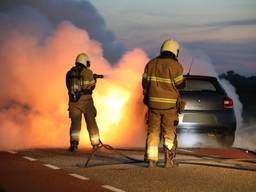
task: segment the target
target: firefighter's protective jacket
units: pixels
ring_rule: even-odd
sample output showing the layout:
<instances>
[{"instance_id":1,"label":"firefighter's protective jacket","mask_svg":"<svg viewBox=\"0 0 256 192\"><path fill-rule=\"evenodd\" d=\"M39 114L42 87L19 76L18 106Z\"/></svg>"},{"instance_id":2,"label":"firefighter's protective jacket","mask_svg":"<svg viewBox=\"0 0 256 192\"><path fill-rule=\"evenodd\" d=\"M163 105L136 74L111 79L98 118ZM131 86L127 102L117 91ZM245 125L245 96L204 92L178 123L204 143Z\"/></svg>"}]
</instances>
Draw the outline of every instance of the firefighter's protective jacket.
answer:
<instances>
[{"instance_id":1,"label":"firefighter's protective jacket","mask_svg":"<svg viewBox=\"0 0 256 192\"><path fill-rule=\"evenodd\" d=\"M176 58L167 57L163 57L159 56L159 57L152 59L145 67L142 81L144 100L145 104L150 108L155 109L169 109L175 107L177 99L179 96L176 86L180 85L184 81L183 74L183 68Z\"/></svg>"}]
</instances>

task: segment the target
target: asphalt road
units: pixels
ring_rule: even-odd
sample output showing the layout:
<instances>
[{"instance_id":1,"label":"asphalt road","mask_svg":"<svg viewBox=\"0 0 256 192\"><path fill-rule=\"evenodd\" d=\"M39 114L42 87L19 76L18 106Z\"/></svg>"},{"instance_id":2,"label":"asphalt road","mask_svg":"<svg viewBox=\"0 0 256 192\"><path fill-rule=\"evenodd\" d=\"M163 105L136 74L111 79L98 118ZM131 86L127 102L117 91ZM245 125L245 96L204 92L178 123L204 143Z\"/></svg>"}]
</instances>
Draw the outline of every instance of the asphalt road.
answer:
<instances>
[{"instance_id":1,"label":"asphalt road","mask_svg":"<svg viewBox=\"0 0 256 192\"><path fill-rule=\"evenodd\" d=\"M74 173L68 173L62 169L56 166L49 164L43 164L31 157L17 155L13 153L7 152L0 152L0 192L27 192L31 191L35 192L58 191L66 192L75 191L77 192L82 191L109 192L109 190L106 190L100 186L100 184L87 179L86 177L80 177Z\"/></svg>"},{"instance_id":2,"label":"asphalt road","mask_svg":"<svg viewBox=\"0 0 256 192\"><path fill-rule=\"evenodd\" d=\"M1 163L0 170L0 191L6 189L11 186L21 186L22 181L26 180L24 184L27 191L41 191L39 190L31 190L30 186L38 177L42 177L38 170L34 168L35 164L50 173L44 173L48 180L41 183L42 191L70 191L68 186L71 181L74 182L71 186L73 186L71 191L97 191L106 190L120 192L124 191L131 192L153 192L190 191L188 192L209 191L219 192L226 191L255 191L256 187L256 155L249 152L245 152L235 149L231 150L227 149L200 149L190 150L180 149L176 159L179 163L179 167L171 169L167 169L163 168L163 155L161 152L158 168L152 169L146 168L146 164L142 162L135 162L127 159L111 151L104 149L100 149L91 160L88 167L84 168L85 163L90 154L90 150L81 149L76 153L70 153L63 149L32 149L19 151L15 154L0 153L0 159ZM144 150L122 150L121 152L133 158L143 160ZM15 167L20 163L19 174L13 177ZM65 190L55 190L51 190L50 186L54 189L58 183ZM46 163L57 167L61 170L55 170L45 166ZM70 175L71 173L86 178L85 181ZM53 176L57 171L59 175L58 177L66 177L61 179ZM14 168L5 170L6 165ZM28 160L32 157L34 161ZM33 179L23 179L29 177ZM8 191L16 191L14 190L5 190Z\"/></svg>"}]
</instances>

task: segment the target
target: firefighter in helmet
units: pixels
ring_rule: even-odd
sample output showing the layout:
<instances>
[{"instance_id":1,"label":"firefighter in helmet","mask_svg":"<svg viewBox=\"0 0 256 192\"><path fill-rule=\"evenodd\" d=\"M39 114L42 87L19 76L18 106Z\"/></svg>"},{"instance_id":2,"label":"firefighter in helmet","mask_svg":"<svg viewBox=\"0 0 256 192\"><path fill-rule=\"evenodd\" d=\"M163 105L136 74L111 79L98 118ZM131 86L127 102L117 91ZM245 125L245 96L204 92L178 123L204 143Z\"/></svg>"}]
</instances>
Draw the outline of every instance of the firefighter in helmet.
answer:
<instances>
[{"instance_id":1,"label":"firefighter in helmet","mask_svg":"<svg viewBox=\"0 0 256 192\"><path fill-rule=\"evenodd\" d=\"M142 83L144 99L144 104L148 107L147 118L148 129L147 134L145 158L148 162L148 168L156 167L158 159L158 148L162 135L163 137L163 142L165 157L165 166L166 168L175 166L173 159L175 157L177 145L176 128L178 121L178 116L177 101L179 100L180 96L178 89L179 86L184 85L183 69L182 65L178 62L179 46L178 42L168 38L162 45L159 56L151 60L146 64L142 79Z\"/></svg>"},{"instance_id":2,"label":"firefighter in helmet","mask_svg":"<svg viewBox=\"0 0 256 192\"><path fill-rule=\"evenodd\" d=\"M96 115L96 109L93 102L92 93L94 89L96 84L96 80L93 75L93 73L90 69L90 62L89 58L85 53L81 53L76 57L75 66L68 71L66 75L66 85L68 90L69 98L69 106L68 110L69 112L69 116L71 120L70 135L70 147L68 150L71 152L76 152L79 142L79 135L81 128L81 119L83 113L86 123L88 132L89 132L90 141L93 148L99 147L100 143L99 130L95 119Z\"/></svg>"}]
</instances>

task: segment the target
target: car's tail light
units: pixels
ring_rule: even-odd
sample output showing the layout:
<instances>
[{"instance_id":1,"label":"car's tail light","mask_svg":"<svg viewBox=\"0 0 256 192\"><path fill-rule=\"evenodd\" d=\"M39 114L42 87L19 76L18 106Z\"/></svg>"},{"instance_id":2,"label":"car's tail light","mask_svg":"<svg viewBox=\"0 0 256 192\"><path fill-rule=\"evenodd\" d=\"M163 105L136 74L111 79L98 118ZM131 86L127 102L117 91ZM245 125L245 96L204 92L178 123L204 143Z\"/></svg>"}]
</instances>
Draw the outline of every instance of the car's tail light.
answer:
<instances>
[{"instance_id":1,"label":"car's tail light","mask_svg":"<svg viewBox=\"0 0 256 192\"><path fill-rule=\"evenodd\" d=\"M233 108L233 100L230 98L225 98L224 101L224 108Z\"/></svg>"}]
</instances>

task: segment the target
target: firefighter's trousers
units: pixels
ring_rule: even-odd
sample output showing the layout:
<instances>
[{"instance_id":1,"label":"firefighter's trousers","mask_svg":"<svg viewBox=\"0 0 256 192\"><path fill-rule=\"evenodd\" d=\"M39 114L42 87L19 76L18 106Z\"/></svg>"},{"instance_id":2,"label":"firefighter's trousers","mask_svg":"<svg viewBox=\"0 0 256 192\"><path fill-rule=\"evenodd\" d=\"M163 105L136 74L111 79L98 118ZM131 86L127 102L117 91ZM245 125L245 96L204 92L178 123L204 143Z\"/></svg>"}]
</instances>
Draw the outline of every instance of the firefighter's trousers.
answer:
<instances>
[{"instance_id":1,"label":"firefighter's trousers","mask_svg":"<svg viewBox=\"0 0 256 192\"><path fill-rule=\"evenodd\" d=\"M79 136L81 128L81 125L82 113L84 116L89 134L90 140L92 145L97 145L100 143L99 136L99 132L95 117L96 117L96 109L95 109L92 97L89 95L84 95L80 97L80 99L76 102L69 102L69 116L71 120L70 135L70 141L79 141Z\"/></svg>"},{"instance_id":2,"label":"firefighter's trousers","mask_svg":"<svg viewBox=\"0 0 256 192\"><path fill-rule=\"evenodd\" d=\"M178 123L178 116L176 108L170 108L172 109L164 110L159 110L149 109L148 114L148 129L146 145L147 159L150 160L157 161L158 159L158 147L161 140L162 135L163 137L163 144L169 151L173 148L176 137L176 127Z\"/></svg>"}]
</instances>

